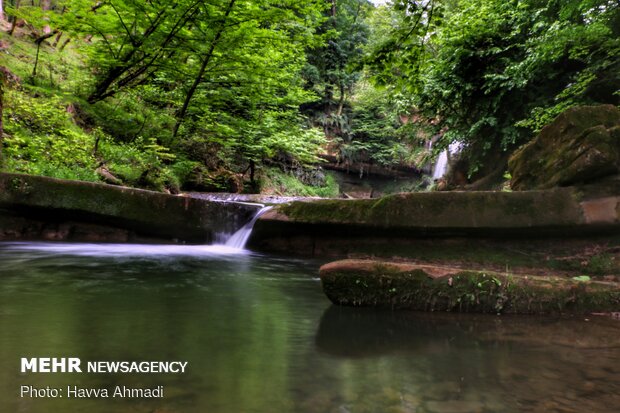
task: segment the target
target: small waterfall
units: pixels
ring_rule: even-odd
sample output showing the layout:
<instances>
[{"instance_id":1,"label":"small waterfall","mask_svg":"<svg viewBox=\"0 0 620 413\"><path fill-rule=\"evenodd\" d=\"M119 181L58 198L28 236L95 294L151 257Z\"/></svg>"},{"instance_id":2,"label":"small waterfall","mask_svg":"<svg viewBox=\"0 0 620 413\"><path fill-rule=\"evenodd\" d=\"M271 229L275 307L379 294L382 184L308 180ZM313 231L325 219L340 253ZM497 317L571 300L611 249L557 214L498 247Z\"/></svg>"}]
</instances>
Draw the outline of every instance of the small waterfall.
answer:
<instances>
[{"instance_id":1,"label":"small waterfall","mask_svg":"<svg viewBox=\"0 0 620 413\"><path fill-rule=\"evenodd\" d=\"M436 162L433 174L433 180L437 180L442 178L445 174L447 171L448 152L449 151L445 150L440 153L440 154Z\"/></svg>"},{"instance_id":2,"label":"small waterfall","mask_svg":"<svg viewBox=\"0 0 620 413\"><path fill-rule=\"evenodd\" d=\"M251 221L246 224L240 229L233 234L224 244L225 246L233 248L242 249L244 248L249 238L252 231L254 225L260 216L272 208L272 206L267 206L261 208L252 219Z\"/></svg>"},{"instance_id":3,"label":"small waterfall","mask_svg":"<svg viewBox=\"0 0 620 413\"><path fill-rule=\"evenodd\" d=\"M453 155L458 153L462 148L462 143L458 142L452 142L446 150L442 151L437 159L433 173L433 180L437 180L440 179L447 173L449 165L448 164L448 154Z\"/></svg>"}]
</instances>

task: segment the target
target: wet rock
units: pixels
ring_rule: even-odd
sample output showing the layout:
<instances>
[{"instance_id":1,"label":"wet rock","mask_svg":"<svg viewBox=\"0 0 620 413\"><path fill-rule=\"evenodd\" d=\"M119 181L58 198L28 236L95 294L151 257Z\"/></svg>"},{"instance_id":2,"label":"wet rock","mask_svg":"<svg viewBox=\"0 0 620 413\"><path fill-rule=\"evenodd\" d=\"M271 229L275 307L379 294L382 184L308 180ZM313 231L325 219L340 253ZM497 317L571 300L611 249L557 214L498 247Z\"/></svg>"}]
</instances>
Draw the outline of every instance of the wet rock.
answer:
<instances>
[{"instance_id":1,"label":"wet rock","mask_svg":"<svg viewBox=\"0 0 620 413\"><path fill-rule=\"evenodd\" d=\"M541 189L587 183L600 178L620 173L620 109L612 105L602 105L600 106L582 106L569 109L561 114L550 124L545 127L536 138L513 154L508 163L509 169L512 176L511 187L515 190Z\"/></svg>"}]
</instances>

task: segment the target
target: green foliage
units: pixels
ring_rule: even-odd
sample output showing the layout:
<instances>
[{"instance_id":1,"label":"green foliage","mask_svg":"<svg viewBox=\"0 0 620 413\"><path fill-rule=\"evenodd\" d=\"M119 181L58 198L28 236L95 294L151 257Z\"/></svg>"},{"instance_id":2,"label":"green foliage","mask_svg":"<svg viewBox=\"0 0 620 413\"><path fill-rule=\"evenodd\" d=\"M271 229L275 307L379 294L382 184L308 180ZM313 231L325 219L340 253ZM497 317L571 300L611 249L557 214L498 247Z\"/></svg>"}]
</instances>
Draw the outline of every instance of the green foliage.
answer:
<instances>
[{"instance_id":1,"label":"green foliage","mask_svg":"<svg viewBox=\"0 0 620 413\"><path fill-rule=\"evenodd\" d=\"M98 102L92 105L82 105L90 121L100 126L104 132L120 142L130 143L140 138L153 139L160 143L172 146L171 128L174 123L174 118L168 110L158 107L157 100L160 92L151 86L145 85L132 90L128 90L118 94L112 99Z\"/></svg>"},{"instance_id":2,"label":"green foliage","mask_svg":"<svg viewBox=\"0 0 620 413\"><path fill-rule=\"evenodd\" d=\"M350 131L349 117L346 112L357 83L362 75L362 68L360 64L364 45L368 39L369 28L366 21L366 17L372 8L369 2L365 0L337 0L325 12L326 19L319 29L323 42L319 45L309 49L307 60L302 72L306 89L314 93L316 97L313 102L306 105L304 111L312 120L315 124L320 125L329 137L342 137Z\"/></svg>"},{"instance_id":3,"label":"green foliage","mask_svg":"<svg viewBox=\"0 0 620 413\"><path fill-rule=\"evenodd\" d=\"M53 47L56 37L51 38L49 42L42 42L36 78L32 78L32 71L36 56L37 47L30 36L9 36L5 31L0 31L0 40L9 47L3 51L4 58L0 59L4 65L23 81L27 80L36 86L33 90L37 87L45 89L49 92L54 90L60 94L81 94L85 86L89 81L90 75L86 70L83 57L76 52L78 44L74 42L61 50L62 43L71 38L65 36L60 38L58 47Z\"/></svg>"},{"instance_id":4,"label":"green foliage","mask_svg":"<svg viewBox=\"0 0 620 413\"><path fill-rule=\"evenodd\" d=\"M51 97L46 100L36 99L18 91L9 89L5 96L5 114L6 118L5 129L7 136L5 140L5 155L7 159L7 170L11 171L50 176L59 178L76 179L94 181L98 179L95 173L95 159L93 155L95 140L72 123L66 111L66 107L58 97Z\"/></svg>"},{"instance_id":5,"label":"green foliage","mask_svg":"<svg viewBox=\"0 0 620 413\"><path fill-rule=\"evenodd\" d=\"M358 90L354 97L351 113L351 132L346 136L341 148L341 154L344 159L355 162L367 162L387 167L394 165L415 163L415 156L418 152L413 148L418 146L419 142L411 142L410 133L404 128L399 118L398 108L386 91L374 87L367 82L362 81L358 85Z\"/></svg>"},{"instance_id":6,"label":"green foliage","mask_svg":"<svg viewBox=\"0 0 620 413\"><path fill-rule=\"evenodd\" d=\"M45 26L61 31L74 47L62 50L50 41L41 43L40 65L51 67L49 84L39 69L33 94L45 87L45 99L52 98L51 106L39 100L29 115L49 116L45 109L58 106L61 101L75 102L73 120L67 114L53 113L54 118L63 119L64 127L79 136L68 140L69 132L60 131L71 152L74 146L88 149L79 165L92 180L98 179L94 170L100 165L127 184L155 189L175 188L181 185L199 165L228 175L245 171L247 167L276 157L289 159L294 165L315 163L324 138L318 130L309 127L298 111L299 105L315 97L303 88L300 71L305 62L304 50L316 44L315 28L323 19L324 1L233 0L217 3L182 0L174 3L125 0L94 3L86 0L61 0L49 11L34 4L8 10L11 16L28 21L32 25L16 31L13 37L2 35L10 43L11 63L22 78L28 77L37 53L35 45L25 38L23 31L34 30L33 36L41 35ZM17 123L8 128L13 143L21 142L13 154L23 160L13 169L48 174L62 170L54 163L61 152L56 146L44 160L51 166L48 171L34 154L41 151L43 135L24 120L20 130ZM61 69L76 76L59 75ZM89 145L73 143L81 140L89 140ZM71 155L61 161L71 163ZM84 70L84 60L90 71Z\"/></svg>"},{"instance_id":7,"label":"green foliage","mask_svg":"<svg viewBox=\"0 0 620 413\"><path fill-rule=\"evenodd\" d=\"M5 142L6 169L10 171L49 176L58 178L97 181L101 180L96 172L98 166L103 165L114 175L121 179L125 184L159 190L167 188L178 188L187 174L183 166L169 165L176 157L165 147L156 143L154 139L137 138L131 143L119 143L99 129L94 129L89 134L76 125L67 110L67 105L59 96L49 96L45 99L34 98L23 92L10 88L6 95L5 117L5 131L7 135Z\"/></svg>"},{"instance_id":8,"label":"green foliage","mask_svg":"<svg viewBox=\"0 0 620 413\"><path fill-rule=\"evenodd\" d=\"M267 193L284 196L323 197L339 197L339 187L335 180L331 175L327 174L325 185L321 187L312 186L304 184L298 179L289 173L283 172L277 168L265 168L261 176L261 186L262 192Z\"/></svg>"},{"instance_id":9,"label":"green foliage","mask_svg":"<svg viewBox=\"0 0 620 413\"><path fill-rule=\"evenodd\" d=\"M395 2L393 10L382 10L379 17L383 21L377 33L382 38L375 41L368 62L376 82L393 86L404 95L410 96L412 104L434 123L436 131L444 134L436 149L444 148L452 141L463 142L475 168L488 152L508 151L531 138L535 132L566 108L579 104L600 103L619 103L620 74L620 7L616 1L602 0L541 1L463 0L432 0L421 2L408 0Z\"/></svg>"}]
</instances>

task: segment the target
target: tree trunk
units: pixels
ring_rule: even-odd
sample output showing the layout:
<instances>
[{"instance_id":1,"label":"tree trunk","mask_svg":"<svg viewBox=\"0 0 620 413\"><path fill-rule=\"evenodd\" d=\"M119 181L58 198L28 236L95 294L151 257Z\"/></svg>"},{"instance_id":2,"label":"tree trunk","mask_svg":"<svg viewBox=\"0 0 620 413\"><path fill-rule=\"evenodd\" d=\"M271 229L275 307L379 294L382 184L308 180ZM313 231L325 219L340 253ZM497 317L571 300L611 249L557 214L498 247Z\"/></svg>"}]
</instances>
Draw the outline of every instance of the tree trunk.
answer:
<instances>
[{"instance_id":1,"label":"tree trunk","mask_svg":"<svg viewBox=\"0 0 620 413\"><path fill-rule=\"evenodd\" d=\"M230 0L223 19L207 53L204 58L198 73L193 83L190 87L188 91L182 107L177 116L177 121L173 129L173 140L177 135L178 131L185 117L192 98L201 82L207 67L213 55L217 45L225 29L227 20L234 6L236 0Z\"/></svg>"},{"instance_id":2,"label":"tree trunk","mask_svg":"<svg viewBox=\"0 0 620 413\"><path fill-rule=\"evenodd\" d=\"M4 67L0 67L0 170L4 169L3 145L3 138L4 134L3 129L3 102L4 92L5 76L6 70Z\"/></svg>"},{"instance_id":3,"label":"tree trunk","mask_svg":"<svg viewBox=\"0 0 620 413\"><path fill-rule=\"evenodd\" d=\"M37 73L37 69L39 58L40 49L42 42L49 38L53 37L56 33L58 31L54 31L43 35L39 37L34 41L37 45L37 50L32 75L33 83L35 77Z\"/></svg>"},{"instance_id":4,"label":"tree trunk","mask_svg":"<svg viewBox=\"0 0 620 413\"><path fill-rule=\"evenodd\" d=\"M345 88L341 81L340 87L339 85L340 93L339 101L338 105L337 116L341 116L343 111L345 100Z\"/></svg>"},{"instance_id":5,"label":"tree trunk","mask_svg":"<svg viewBox=\"0 0 620 413\"><path fill-rule=\"evenodd\" d=\"M14 16L12 19L12 22L11 27L8 33L11 37L12 36L17 24L18 19ZM19 9L20 4L20 0L16 0L15 4L15 8L16 10Z\"/></svg>"},{"instance_id":6,"label":"tree trunk","mask_svg":"<svg viewBox=\"0 0 620 413\"><path fill-rule=\"evenodd\" d=\"M3 6L3 0L0 0L0 21L4 21L5 20Z\"/></svg>"}]
</instances>

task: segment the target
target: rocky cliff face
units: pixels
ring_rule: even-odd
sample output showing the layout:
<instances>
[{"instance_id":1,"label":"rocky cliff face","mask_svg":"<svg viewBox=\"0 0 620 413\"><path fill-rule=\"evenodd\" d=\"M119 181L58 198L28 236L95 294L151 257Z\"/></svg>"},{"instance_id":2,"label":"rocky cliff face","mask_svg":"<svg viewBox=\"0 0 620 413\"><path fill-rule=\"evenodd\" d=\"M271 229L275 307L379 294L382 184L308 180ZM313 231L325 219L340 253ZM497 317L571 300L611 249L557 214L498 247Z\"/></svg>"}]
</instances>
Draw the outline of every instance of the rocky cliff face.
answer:
<instances>
[{"instance_id":1,"label":"rocky cliff face","mask_svg":"<svg viewBox=\"0 0 620 413\"><path fill-rule=\"evenodd\" d=\"M620 109L612 105L603 105L599 106L586 106L571 108L560 115L550 124L545 127L536 138L516 152L509 160L509 170L512 176L511 187L516 190L544 189L559 186L566 186L589 183L620 172Z\"/></svg>"}]
</instances>

